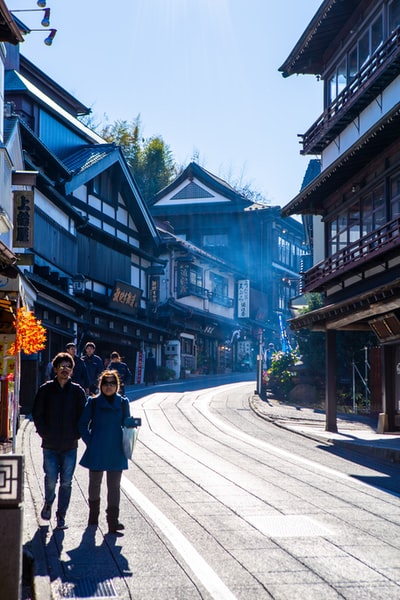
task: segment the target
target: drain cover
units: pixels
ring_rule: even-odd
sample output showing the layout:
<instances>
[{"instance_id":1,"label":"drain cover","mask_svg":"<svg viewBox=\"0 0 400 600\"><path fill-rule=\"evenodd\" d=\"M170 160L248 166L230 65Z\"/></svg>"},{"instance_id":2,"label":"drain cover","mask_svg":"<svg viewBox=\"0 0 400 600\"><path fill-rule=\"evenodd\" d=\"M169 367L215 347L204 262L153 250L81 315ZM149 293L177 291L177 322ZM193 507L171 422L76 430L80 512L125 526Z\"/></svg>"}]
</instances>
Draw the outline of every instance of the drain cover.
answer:
<instances>
[{"instance_id":1,"label":"drain cover","mask_svg":"<svg viewBox=\"0 0 400 600\"><path fill-rule=\"evenodd\" d=\"M63 582L60 585L58 592L58 597L63 598L69 598L90 600L93 599L101 599L118 598L118 596L111 580L97 581L99 580L86 578L87 579L80 579L75 581Z\"/></svg>"}]
</instances>

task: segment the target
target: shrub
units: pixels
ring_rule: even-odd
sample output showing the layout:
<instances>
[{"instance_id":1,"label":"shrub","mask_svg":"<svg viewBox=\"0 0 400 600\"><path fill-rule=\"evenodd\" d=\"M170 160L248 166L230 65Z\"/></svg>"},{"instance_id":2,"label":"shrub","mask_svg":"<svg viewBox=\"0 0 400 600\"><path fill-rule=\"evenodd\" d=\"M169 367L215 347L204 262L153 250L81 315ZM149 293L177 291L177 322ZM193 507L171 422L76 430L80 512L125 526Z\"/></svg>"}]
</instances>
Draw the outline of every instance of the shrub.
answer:
<instances>
[{"instance_id":1,"label":"shrub","mask_svg":"<svg viewBox=\"0 0 400 600\"><path fill-rule=\"evenodd\" d=\"M160 381L167 381L176 378L175 371L171 369L164 366L158 366L157 369L157 380Z\"/></svg>"},{"instance_id":2,"label":"shrub","mask_svg":"<svg viewBox=\"0 0 400 600\"><path fill-rule=\"evenodd\" d=\"M294 375L293 370L294 365L298 362L298 355L294 352L286 353L280 352L275 352L272 358L272 364L268 372L268 386L275 395L279 398L286 399L293 386L292 379Z\"/></svg>"}]
</instances>

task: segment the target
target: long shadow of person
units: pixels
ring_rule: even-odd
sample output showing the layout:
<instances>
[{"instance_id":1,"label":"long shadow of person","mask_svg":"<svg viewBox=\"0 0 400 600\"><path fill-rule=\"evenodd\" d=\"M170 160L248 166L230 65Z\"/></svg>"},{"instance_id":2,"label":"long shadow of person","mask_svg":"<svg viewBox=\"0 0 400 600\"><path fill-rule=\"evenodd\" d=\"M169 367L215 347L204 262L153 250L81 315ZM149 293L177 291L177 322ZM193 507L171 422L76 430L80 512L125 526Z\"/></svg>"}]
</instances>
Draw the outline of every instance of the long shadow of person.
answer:
<instances>
[{"instance_id":1,"label":"long shadow of person","mask_svg":"<svg viewBox=\"0 0 400 600\"><path fill-rule=\"evenodd\" d=\"M96 533L100 530L89 526L85 530L78 546L70 550L64 548L64 552L68 559L62 557L60 561L62 568L62 579L59 583L60 593L73 593L75 597L83 598L88 597L113 597L115 590L112 582L113 578L122 578L132 576L127 559L121 554L122 547L117 545L115 536L98 537L100 544L96 544ZM54 535L56 544L59 532L55 531Z\"/></svg>"}]
</instances>

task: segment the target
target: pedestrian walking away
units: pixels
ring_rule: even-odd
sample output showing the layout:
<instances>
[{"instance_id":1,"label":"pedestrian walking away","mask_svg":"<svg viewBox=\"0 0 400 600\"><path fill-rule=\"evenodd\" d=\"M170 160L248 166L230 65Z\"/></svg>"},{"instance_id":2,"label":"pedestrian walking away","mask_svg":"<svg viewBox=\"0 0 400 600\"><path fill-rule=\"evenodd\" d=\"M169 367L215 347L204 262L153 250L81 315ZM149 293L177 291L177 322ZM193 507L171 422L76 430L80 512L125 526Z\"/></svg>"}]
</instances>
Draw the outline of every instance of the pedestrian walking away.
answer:
<instances>
[{"instance_id":1,"label":"pedestrian walking away","mask_svg":"<svg viewBox=\"0 0 400 600\"><path fill-rule=\"evenodd\" d=\"M152 352L150 351L145 361L145 365L144 378L146 387L150 383L155 384L156 380L156 375L157 369L156 360L154 357Z\"/></svg>"},{"instance_id":2,"label":"pedestrian walking away","mask_svg":"<svg viewBox=\"0 0 400 600\"><path fill-rule=\"evenodd\" d=\"M121 395L125 395L125 386L128 386L131 380L132 375L130 370L127 364L122 361L120 356L118 352L115 351L110 354L110 362L107 368L109 370L115 370L118 372L120 381L120 388L119 392Z\"/></svg>"},{"instance_id":3,"label":"pedestrian walking away","mask_svg":"<svg viewBox=\"0 0 400 600\"><path fill-rule=\"evenodd\" d=\"M103 361L99 356L95 354L96 347L94 342L87 342L85 345L85 354L82 359L84 362L86 367L89 380L89 392L92 394L96 394L98 390L98 383L100 375L104 369Z\"/></svg>"},{"instance_id":4,"label":"pedestrian walking away","mask_svg":"<svg viewBox=\"0 0 400 600\"><path fill-rule=\"evenodd\" d=\"M86 447L85 451L80 461L80 465L89 469L89 487L88 491L89 511L88 526L97 526L100 512L101 482L106 471L107 499L106 516L109 534L122 535L124 525L119 521L120 503L120 487L122 471L128 469L128 461L123 450L122 426L134 427L137 421L130 416L130 408L128 399L119 394L119 376L117 370L105 370L100 377L99 387L100 391L98 395L88 398L85 408L79 423L79 430Z\"/></svg>"},{"instance_id":5,"label":"pedestrian walking away","mask_svg":"<svg viewBox=\"0 0 400 600\"><path fill-rule=\"evenodd\" d=\"M44 480L44 493L45 499L41 514L43 520L51 520L52 506L56 496L56 485L59 478L58 500L56 516L57 520L57 528L62 529L66 528L65 520L70 501L72 486L72 481L77 459L78 440L80 436L78 424L84 409L86 398L83 388L71 380L71 375L74 365L74 359L67 353L62 352L56 355L52 362L55 375L54 380L48 381L40 386L35 397L32 412L33 419L37 432L42 439Z\"/></svg>"},{"instance_id":6,"label":"pedestrian walking away","mask_svg":"<svg viewBox=\"0 0 400 600\"><path fill-rule=\"evenodd\" d=\"M75 355L77 350L75 342L71 342L66 345L65 350L71 355L74 361L74 368L71 377L73 382L78 383L84 389L87 394L89 394L89 384L90 384L85 362L78 356Z\"/></svg>"}]
</instances>

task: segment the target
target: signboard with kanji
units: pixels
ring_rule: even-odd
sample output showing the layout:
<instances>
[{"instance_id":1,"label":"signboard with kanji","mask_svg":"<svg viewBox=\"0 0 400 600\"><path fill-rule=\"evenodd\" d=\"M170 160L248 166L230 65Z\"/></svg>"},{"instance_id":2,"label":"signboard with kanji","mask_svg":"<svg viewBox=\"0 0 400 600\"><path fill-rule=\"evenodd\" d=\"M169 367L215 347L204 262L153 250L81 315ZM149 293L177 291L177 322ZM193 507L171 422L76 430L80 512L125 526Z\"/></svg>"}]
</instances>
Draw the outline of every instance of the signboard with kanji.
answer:
<instances>
[{"instance_id":1,"label":"signboard with kanji","mask_svg":"<svg viewBox=\"0 0 400 600\"><path fill-rule=\"evenodd\" d=\"M110 306L117 308L126 313L136 315L140 306L140 303L142 294L142 290L123 282L116 281L110 300Z\"/></svg>"},{"instance_id":2,"label":"signboard with kanji","mask_svg":"<svg viewBox=\"0 0 400 600\"><path fill-rule=\"evenodd\" d=\"M248 318L249 316L250 290L250 284L249 280L238 280L238 318Z\"/></svg>"},{"instance_id":3,"label":"signboard with kanji","mask_svg":"<svg viewBox=\"0 0 400 600\"><path fill-rule=\"evenodd\" d=\"M33 247L34 217L34 196L33 191L13 191L14 207L14 217L13 240L13 247L18 248L29 248Z\"/></svg>"}]
</instances>

